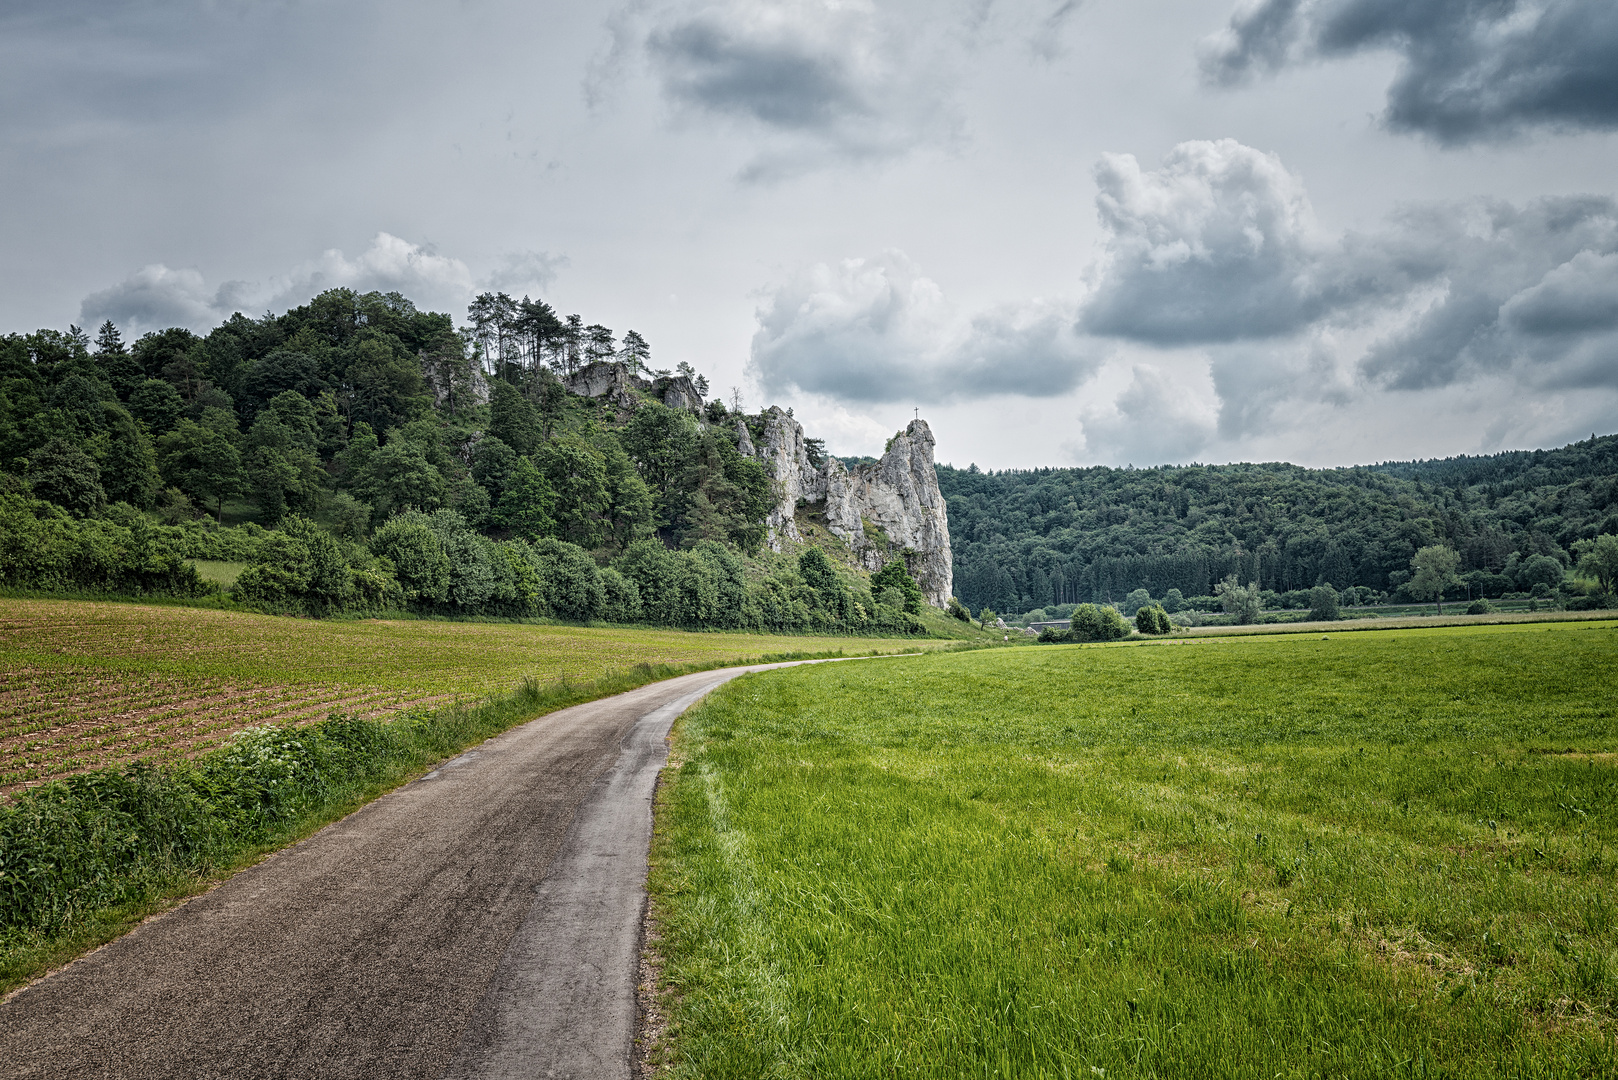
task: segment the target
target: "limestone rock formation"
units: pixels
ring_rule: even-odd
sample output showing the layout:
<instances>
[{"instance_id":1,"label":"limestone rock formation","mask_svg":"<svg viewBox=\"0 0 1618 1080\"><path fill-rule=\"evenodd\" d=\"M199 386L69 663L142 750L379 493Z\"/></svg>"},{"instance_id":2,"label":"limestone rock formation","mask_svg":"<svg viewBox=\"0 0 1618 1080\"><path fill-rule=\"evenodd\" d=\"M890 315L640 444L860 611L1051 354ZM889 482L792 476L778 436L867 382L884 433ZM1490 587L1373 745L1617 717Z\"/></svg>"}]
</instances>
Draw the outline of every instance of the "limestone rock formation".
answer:
<instances>
[{"instance_id":1,"label":"limestone rock formation","mask_svg":"<svg viewBox=\"0 0 1618 1080\"><path fill-rule=\"evenodd\" d=\"M565 379L564 384L569 391L577 395L607 400L621 408L633 409L638 402L637 392L651 395L668 407L700 413L703 407L702 396L688 377L682 375L660 376L654 381L648 381L633 373L625 364L615 361L602 361L587 365Z\"/></svg>"},{"instance_id":2,"label":"limestone rock formation","mask_svg":"<svg viewBox=\"0 0 1618 1080\"><path fill-rule=\"evenodd\" d=\"M604 398L620 408L633 408L637 402L636 391L649 389L649 385L632 374L624 364L608 361L591 363L565 379L564 385L573 394L599 399Z\"/></svg>"},{"instance_id":3,"label":"limestone rock formation","mask_svg":"<svg viewBox=\"0 0 1618 1080\"><path fill-rule=\"evenodd\" d=\"M778 501L766 517L771 549L779 552L803 539L797 520L799 506L823 515L827 530L844 541L863 566L874 572L896 557L903 557L929 603L942 608L952 595L952 559L945 502L937 482L933 456L934 438L926 421L916 420L895 436L880 461L848 469L836 457L812 462L802 426L788 412L773 406L762 413L763 427L756 442L746 423L738 420L738 449L764 463L777 483ZM700 412L704 403L693 382L686 376L661 376L651 383L638 377L620 362L591 363L565 380L566 387L575 394L606 400L631 410L642 395L650 395L670 407Z\"/></svg>"},{"instance_id":4,"label":"limestone rock formation","mask_svg":"<svg viewBox=\"0 0 1618 1080\"><path fill-rule=\"evenodd\" d=\"M767 517L772 550L781 551L786 542L802 541L795 517L800 502L812 508L820 504L828 530L846 542L864 567L874 572L894 557L902 556L929 603L942 608L952 594L952 558L945 501L938 486L933 457L934 438L925 420L914 420L893 439L880 461L847 469L839 459L828 457L818 469L810 462L801 425L777 407L765 411L763 437L753 454L768 466L779 485L779 501Z\"/></svg>"}]
</instances>

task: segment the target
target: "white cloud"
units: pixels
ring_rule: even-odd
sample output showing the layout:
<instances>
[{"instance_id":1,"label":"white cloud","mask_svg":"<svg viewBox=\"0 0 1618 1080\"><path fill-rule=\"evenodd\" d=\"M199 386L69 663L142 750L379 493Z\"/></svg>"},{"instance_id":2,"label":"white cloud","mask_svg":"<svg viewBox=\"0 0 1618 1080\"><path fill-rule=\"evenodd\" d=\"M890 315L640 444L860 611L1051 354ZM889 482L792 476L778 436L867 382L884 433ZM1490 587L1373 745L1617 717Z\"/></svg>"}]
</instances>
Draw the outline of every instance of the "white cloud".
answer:
<instances>
[{"instance_id":1,"label":"white cloud","mask_svg":"<svg viewBox=\"0 0 1618 1080\"><path fill-rule=\"evenodd\" d=\"M1367 303L1403 292L1438 269L1408 252L1326 235L1317 223L1302 180L1284 167L1278 156L1224 139L1181 143L1170 152L1158 170L1145 171L1131 154L1106 154L1096 168L1097 210L1106 233L1105 256L1090 272L1096 287L1084 309L1083 324L1088 331L1165 345L1261 339L1293 333L1320 319L1345 315Z\"/></svg>"},{"instance_id":2,"label":"white cloud","mask_svg":"<svg viewBox=\"0 0 1618 1080\"><path fill-rule=\"evenodd\" d=\"M1129 381L1116 396L1090 402L1082 414L1084 459L1147 464L1193 460L1217 437L1219 401L1206 363L1194 357L1165 363L1133 363L1127 367Z\"/></svg>"},{"instance_id":3,"label":"white cloud","mask_svg":"<svg viewBox=\"0 0 1618 1080\"><path fill-rule=\"evenodd\" d=\"M96 325L106 318L133 334L177 325L204 332L237 311L249 314L298 306L326 289L344 287L360 292L400 292L423 309L448 311L459 318L477 286L466 263L381 231L366 250L351 259L335 248L264 282L229 281L210 289L200 270L151 264L114 286L88 295L81 304L80 318L83 325Z\"/></svg>"},{"instance_id":4,"label":"white cloud","mask_svg":"<svg viewBox=\"0 0 1618 1080\"><path fill-rule=\"evenodd\" d=\"M1070 391L1098 362L1105 348L1083 341L1074 331L1072 306L1038 301L971 314L958 310L946 300L941 288L901 252L889 251L877 256L811 266L771 292L758 311L749 370L766 394L798 390L851 402L935 402L997 394L1051 396Z\"/></svg>"}]
</instances>

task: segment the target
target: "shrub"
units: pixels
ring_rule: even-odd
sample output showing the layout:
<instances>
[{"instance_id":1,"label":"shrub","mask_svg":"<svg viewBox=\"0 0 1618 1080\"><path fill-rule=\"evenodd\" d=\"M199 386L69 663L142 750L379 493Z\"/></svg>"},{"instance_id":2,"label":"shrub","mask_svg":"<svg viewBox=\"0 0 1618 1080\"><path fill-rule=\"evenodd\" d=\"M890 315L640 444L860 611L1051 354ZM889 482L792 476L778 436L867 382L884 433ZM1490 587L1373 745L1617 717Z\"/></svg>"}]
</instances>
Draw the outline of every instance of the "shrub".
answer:
<instances>
[{"instance_id":1,"label":"shrub","mask_svg":"<svg viewBox=\"0 0 1618 1080\"><path fill-rule=\"evenodd\" d=\"M1131 628L1117 608L1092 604L1081 604L1074 611L1071 622L1072 641L1101 641L1116 640L1129 636Z\"/></svg>"},{"instance_id":2,"label":"shrub","mask_svg":"<svg viewBox=\"0 0 1618 1080\"><path fill-rule=\"evenodd\" d=\"M971 614L958 597L951 596L946 607L947 614L960 621L971 622Z\"/></svg>"},{"instance_id":3,"label":"shrub","mask_svg":"<svg viewBox=\"0 0 1618 1080\"><path fill-rule=\"evenodd\" d=\"M1160 605L1153 604L1139 609L1135 617L1135 628L1143 634L1158 635L1170 633L1174 628L1168 614Z\"/></svg>"},{"instance_id":4,"label":"shrub","mask_svg":"<svg viewBox=\"0 0 1618 1080\"><path fill-rule=\"evenodd\" d=\"M1470 615L1478 615L1492 613L1495 609L1487 600L1481 598L1472 602L1465 611Z\"/></svg>"},{"instance_id":5,"label":"shrub","mask_svg":"<svg viewBox=\"0 0 1618 1080\"><path fill-rule=\"evenodd\" d=\"M1309 591L1310 619L1318 621L1333 621L1340 618L1339 595L1330 584L1320 584Z\"/></svg>"}]
</instances>

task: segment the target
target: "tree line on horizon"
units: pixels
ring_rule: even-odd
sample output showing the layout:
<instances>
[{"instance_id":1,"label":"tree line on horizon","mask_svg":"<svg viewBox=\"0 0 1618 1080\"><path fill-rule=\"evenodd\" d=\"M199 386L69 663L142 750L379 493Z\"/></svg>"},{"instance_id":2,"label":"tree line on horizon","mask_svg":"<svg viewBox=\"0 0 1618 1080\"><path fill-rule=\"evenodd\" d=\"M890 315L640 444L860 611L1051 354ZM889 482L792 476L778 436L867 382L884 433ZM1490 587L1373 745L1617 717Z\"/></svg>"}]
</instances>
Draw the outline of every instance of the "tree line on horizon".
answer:
<instances>
[{"instance_id":1,"label":"tree line on horizon","mask_svg":"<svg viewBox=\"0 0 1618 1080\"><path fill-rule=\"evenodd\" d=\"M957 593L970 608L1010 613L1085 603L1121 603L1136 590L1219 609L1215 586L1232 575L1244 585L1255 583L1269 606L1309 607L1312 588L1328 584L1350 603L1414 600L1411 559L1424 547L1446 547L1457 553L1456 573L1441 597L1471 599L1577 591L1570 578L1582 552L1600 535L1618 534L1618 436L1608 434L1556 449L1333 469L1310 469L1285 463L1108 468L1054 468L992 472L939 465L940 487L948 502Z\"/></svg>"},{"instance_id":2,"label":"tree line on horizon","mask_svg":"<svg viewBox=\"0 0 1618 1080\"><path fill-rule=\"evenodd\" d=\"M234 590L241 601L324 612L400 607L426 612L544 616L705 626L915 632L916 605L903 587L871 589L863 575L819 561L777 557L762 548L774 487L765 465L739 451L738 421L762 436L763 415L741 415L715 399L698 412L663 406L659 386L684 377L701 393L707 384L688 364L673 372L650 369L650 345L632 330L623 337L526 297L479 295L460 330L449 315L420 311L404 296L333 289L279 315L232 316L205 335L177 327L145 334L128 346L110 321L93 338L76 327L0 337L0 585L148 590L193 588L177 561L213 557L249 562ZM653 389L631 410L568 392L563 381L585 364L610 357L648 374Z\"/></svg>"}]
</instances>

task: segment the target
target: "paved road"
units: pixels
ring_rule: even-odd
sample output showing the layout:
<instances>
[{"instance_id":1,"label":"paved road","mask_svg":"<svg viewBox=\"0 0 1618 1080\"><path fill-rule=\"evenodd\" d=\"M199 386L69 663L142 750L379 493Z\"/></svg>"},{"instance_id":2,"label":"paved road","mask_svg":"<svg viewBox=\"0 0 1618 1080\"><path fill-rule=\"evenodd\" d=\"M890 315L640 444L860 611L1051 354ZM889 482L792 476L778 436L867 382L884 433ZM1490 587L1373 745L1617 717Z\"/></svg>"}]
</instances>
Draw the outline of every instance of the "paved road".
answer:
<instances>
[{"instance_id":1,"label":"paved road","mask_svg":"<svg viewBox=\"0 0 1618 1080\"><path fill-rule=\"evenodd\" d=\"M665 734L676 716L713 687L763 665L688 675L557 712L505 733L23 991L0 1007L0 1076L65 1078L410 1077L627 1077L635 1020L635 984L653 782L666 757Z\"/></svg>"}]
</instances>

